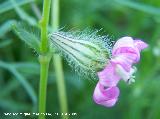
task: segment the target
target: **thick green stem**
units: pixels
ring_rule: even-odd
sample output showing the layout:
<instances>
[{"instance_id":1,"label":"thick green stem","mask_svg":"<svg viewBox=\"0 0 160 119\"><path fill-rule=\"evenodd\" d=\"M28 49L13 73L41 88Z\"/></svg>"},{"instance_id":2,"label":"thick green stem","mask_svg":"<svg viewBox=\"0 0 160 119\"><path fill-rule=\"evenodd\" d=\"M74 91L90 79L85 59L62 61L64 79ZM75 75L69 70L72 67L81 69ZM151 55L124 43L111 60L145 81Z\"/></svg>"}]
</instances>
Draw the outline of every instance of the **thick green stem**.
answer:
<instances>
[{"instance_id":1,"label":"thick green stem","mask_svg":"<svg viewBox=\"0 0 160 119\"><path fill-rule=\"evenodd\" d=\"M49 18L50 8L51 0L44 0L43 6L43 10L42 19L40 20L41 32L41 45L40 49L42 53L47 53L49 49L48 33L48 26Z\"/></svg>"},{"instance_id":2,"label":"thick green stem","mask_svg":"<svg viewBox=\"0 0 160 119\"><path fill-rule=\"evenodd\" d=\"M54 66L55 68L56 77L57 81L56 79L58 90L59 98L61 110L62 113L66 113L68 112L67 105L67 100L66 91L64 77L62 62L62 61L61 57L57 54L54 54L53 59ZM53 0L52 5L52 26L54 30L58 29L59 23L59 0ZM66 115L62 115L62 118L64 119L68 119L68 116Z\"/></svg>"},{"instance_id":3,"label":"thick green stem","mask_svg":"<svg viewBox=\"0 0 160 119\"><path fill-rule=\"evenodd\" d=\"M40 67L40 77L39 94L39 119L45 119L45 116L42 114L46 112L46 98L47 86L47 82L48 74L49 64L51 57L49 54L49 49L48 32L48 26L49 18L50 8L51 0L44 0L43 6L43 10L42 19L40 20L41 34L41 44L40 49L41 53L39 57Z\"/></svg>"},{"instance_id":4,"label":"thick green stem","mask_svg":"<svg viewBox=\"0 0 160 119\"><path fill-rule=\"evenodd\" d=\"M40 55L39 60L41 66L40 73L40 78L39 93L39 110L40 116L39 114L39 119L45 119L45 116L42 114L40 113L45 113L46 111L46 99L47 85L48 71L50 59L50 56L41 56Z\"/></svg>"}]
</instances>

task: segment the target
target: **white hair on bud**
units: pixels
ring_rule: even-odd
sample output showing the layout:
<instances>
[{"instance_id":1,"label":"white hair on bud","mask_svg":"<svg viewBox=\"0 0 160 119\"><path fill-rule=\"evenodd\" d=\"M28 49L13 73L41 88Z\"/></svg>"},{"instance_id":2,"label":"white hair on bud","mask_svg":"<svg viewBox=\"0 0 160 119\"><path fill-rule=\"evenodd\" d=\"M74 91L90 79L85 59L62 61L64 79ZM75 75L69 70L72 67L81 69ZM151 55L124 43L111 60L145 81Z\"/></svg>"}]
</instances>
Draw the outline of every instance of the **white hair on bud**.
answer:
<instances>
[{"instance_id":1,"label":"white hair on bud","mask_svg":"<svg viewBox=\"0 0 160 119\"><path fill-rule=\"evenodd\" d=\"M104 36L98 35L99 30L92 31L88 29L86 29L82 31L71 31L65 32L61 30L54 32L53 33L49 35L50 41L51 39L51 47L54 47L67 61L71 67L73 67L76 72L79 72L77 73L82 75L80 76L88 76L95 79L97 72L96 66L99 67L104 65L104 66L106 65L108 60L111 56L111 52L112 46L113 44L108 36ZM91 47L86 43L80 45L86 45L86 47L90 47L90 48L94 47L93 52L95 50L97 50L99 53L100 55L97 56L103 56L98 59L97 58L95 62L94 59L90 59L93 60L94 61L91 66L85 66L87 65L79 60L79 59L77 60L71 52L66 51L63 47L56 43L58 41L54 41L57 39L54 39L58 34L64 38L65 40L69 39L69 38L74 40L75 42L77 39L77 44L78 42L79 44L78 40L83 41L87 41L93 44ZM97 47L101 49L98 49L98 50L95 47L95 46L99 46ZM83 54L79 54L83 56L85 55ZM79 49L74 49L75 51ZM87 56L88 60L90 60L89 59ZM62 44L64 45L63 42ZM81 53L83 52L78 52ZM103 64L98 64L101 63ZM103 69L98 69L101 70ZM67 45L66 47L68 47ZM95 55L97 55L96 53ZM104 58L105 57L107 58Z\"/></svg>"},{"instance_id":2,"label":"white hair on bud","mask_svg":"<svg viewBox=\"0 0 160 119\"><path fill-rule=\"evenodd\" d=\"M95 44L100 46L102 48L106 49L111 57L111 51L114 43L109 36L110 35L104 35L106 36L102 35L99 35L99 34L102 29L98 30L91 30L88 28L85 29L81 31L78 30L74 31L71 30L67 32L60 31L64 29L59 29L61 30L57 31L58 33L67 37L72 38L78 40L90 41L91 42Z\"/></svg>"}]
</instances>

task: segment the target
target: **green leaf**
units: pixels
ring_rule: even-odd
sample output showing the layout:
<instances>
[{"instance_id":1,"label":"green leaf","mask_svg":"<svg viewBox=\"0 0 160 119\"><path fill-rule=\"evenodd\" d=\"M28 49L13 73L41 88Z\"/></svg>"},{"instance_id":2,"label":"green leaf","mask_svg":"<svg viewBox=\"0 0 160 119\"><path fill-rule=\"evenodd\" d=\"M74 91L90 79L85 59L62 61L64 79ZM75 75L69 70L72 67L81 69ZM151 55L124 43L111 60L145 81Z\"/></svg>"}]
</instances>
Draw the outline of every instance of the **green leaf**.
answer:
<instances>
[{"instance_id":1,"label":"green leaf","mask_svg":"<svg viewBox=\"0 0 160 119\"><path fill-rule=\"evenodd\" d=\"M0 48L6 47L7 46L11 44L12 42L12 40L8 40L6 39L0 42Z\"/></svg>"},{"instance_id":2,"label":"green leaf","mask_svg":"<svg viewBox=\"0 0 160 119\"><path fill-rule=\"evenodd\" d=\"M14 8L14 6L10 0L8 0L0 4L0 14L1 14L10 10ZM19 6L29 3L34 2L34 0L15 0L15 1Z\"/></svg>"},{"instance_id":3,"label":"green leaf","mask_svg":"<svg viewBox=\"0 0 160 119\"><path fill-rule=\"evenodd\" d=\"M13 63L12 66L14 67L20 72L24 74L30 74L30 75L34 74L38 74L39 76L39 71L40 67L38 63L34 63L28 62L29 63L23 62L19 62L21 63ZM34 69L34 73L33 71ZM30 70L31 69L33 70Z\"/></svg>"},{"instance_id":4,"label":"green leaf","mask_svg":"<svg viewBox=\"0 0 160 119\"><path fill-rule=\"evenodd\" d=\"M31 25L37 25L37 23L35 19L29 15L22 9L21 9L17 3L16 4L16 0L10 0L13 5L14 8L16 12L19 16L21 19L25 21Z\"/></svg>"},{"instance_id":5,"label":"green leaf","mask_svg":"<svg viewBox=\"0 0 160 119\"><path fill-rule=\"evenodd\" d=\"M37 97L35 92L31 86L27 81L18 71L13 68L10 68L10 71L17 79L24 87L28 93L32 100L35 105L37 102Z\"/></svg>"},{"instance_id":6,"label":"green leaf","mask_svg":"<svg viewBox=\"0 0 160 119\"><path fill-rule=\"evenodd\" d=\"M1 93L0 98L0 99L8 95L13 91L17 89L17 88L20 84L17 80L13 79L10 79L12 80L8 82L6 86L5 84L5 88L4 86L3 90L0 90L0 95Z\"/></svg>"},{"instance_id":7,"label":"green leaf","mask_svg":"<svg viewBox=\"0 0 160 119\"><path fill-rule=\"evenodd\" d=\"M0 38L2 38L7 32L11 30L12 26L13 23L14 25L15 21L16 20L9 20L7 21L3 24L0 26Z\"/></svg>"},{"instance_id":8,"label":"green leaf","mask_svg":"<svg viewBox=\"0 0 160 119\"><path fill-rule=\"evenodd\" d=\"M141 11L152 15L160 16L160 8L158 8L148 5L142 3L134 2L136 1L126 0L113 0L120 5L132 8L133 9Z\"/></svg>"},{"instance_id":9,"label":"green leaf","mask_svg":"<svg viewBox=\"0 0 160 119\"><path fill-rule=\"evenodd\" d=\"M37 102L37 98L36 94L34 90L29 83L25 78L26 77L22 77L24 76L20 74L12 65L13 64L8 64L2 61L0 61L0 67L5 69L11 72L16 78L25 89L29 95L32 100L32 101L35 105Z\"/></svg>"},{"instance_id":10,"label":"green leaf","mask_svg":"<svg viewBox=\"0 0 160 119\"><path fill-rule=\"evenodd\" d=\"M0 99L0 107L7 110L12 111L18 111L16 112L20 111L18 112L23 111L27 111L31 109L32 107L32 105L24 103L19 102L9 99Z\"/></svg>"},{"instance_id":11,"label":"green leaf","mask_svg":"<svg viewBox=\"0 0 160 119\"><path fill-rule=\"evenodd\" d=\"M28 24L22 23L17 23L13 25L13 29L15 32L18 37L19 35L19 38L32 48L36 50L38 53L40 50L40 40L39 42L40 36L40 31L37 27L29 26Z\"/></svg>"}]
</instances>

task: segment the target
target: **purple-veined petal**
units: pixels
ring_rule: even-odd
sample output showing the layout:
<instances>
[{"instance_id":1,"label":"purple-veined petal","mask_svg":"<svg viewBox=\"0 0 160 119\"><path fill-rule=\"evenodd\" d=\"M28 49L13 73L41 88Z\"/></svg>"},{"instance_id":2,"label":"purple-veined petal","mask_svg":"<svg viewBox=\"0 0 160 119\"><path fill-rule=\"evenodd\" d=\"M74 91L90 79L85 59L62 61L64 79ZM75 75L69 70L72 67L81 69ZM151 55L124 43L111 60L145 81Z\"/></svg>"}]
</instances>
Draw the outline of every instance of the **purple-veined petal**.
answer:
<instances>
[{"instance_id":1,"label":"purple-veined petal","mask_svg":"<svg viewBox=\"0 0 160 119\"><path fill-rule=\"evenodd\" d=\"M148 46L146 43L140 40L133 40L133 38L129 37L123 37L119 39L115 44L112 51L112 57L110 61L103 70L97 73L99 78L99 81L96 86L93 96L94 101L98 104L102 105L106 107L110 107L114 106L118 99L119 93L119 89L117 86L118 83L121 78L129 84L135 81L134 78L136 77L133 75L136 70L132 65L140 60L140 51Z\"/></svg>"},{"instance_id":2,"label":"purple-veined petal","mask_svg":"<svg viewBox=\"0 0 160 119\"><path fill-rule=\"evenodd\" d=\"M118 100L119 92L120 94L119 89L118 87L114 87L106 88L102 85L99 83L98 82L94 91L93 98L93 99L96 103L102 105L106 107L110 107L114 106L116 102Z\"/></svg>"},{"instance_id":3,"label":"purple-veined petal","mask_svg":"<svg viewBox=\"0 0 160 119\"><path fill-rule=\"evenodd\" d=\"M114 56L112 57L117 56L121 54L127 54L125 55L131 59L129 60L133 60L133 63L137 63L140 59L140 49L145 48L146 46L146 44L142 44L145 42L140 42L140 40L137 40L136 42L130 37L123 37L119 39L115 44L113 48L112 55Z\"/></svg>"},{"instance_id":4,"label":"purple-veined petal","mask_svg":"<svg viewBox=\"0 0 160 119\"><path fill-rule=\"evenodd\" d=\"M107 87L111 87L116 86L118 82L120 79L121 78L117 75L116 75L115 71L115 67L110 63L108 63L105 68L101 71L97 73L99 78L99 83L100 83L105 86Z\"/></svg>"},{"instance_id":5,"label":"purple-veined petal","mask_svg":"<svg viewBox=\"0 0 160 119\"><path fill-rule=\"evenodd\" d=\"M115 68L115 65L119 64L120 65L127 71L131 71L130 70L132 66L132 65L136 59L134 59L138 57L137 56L136 54L127 53L123 53L123 54L118 55L111 59L110 61L112 64L112 66L113 64Z\"/></svg>"},{"instance_id":6,"label":"purple-veined petal","mask_svg":"<svg viewBox=\"0 0 160 119\"><path fill-rule=\"evenodd\" d=\"M121 53L133 53L138 52L138 48L137 50L134 44L134 42L132 38L133 37L123 37L119 39L118 39L113 48L112 53L113 56Z\"/></svg>"}]
</instances>

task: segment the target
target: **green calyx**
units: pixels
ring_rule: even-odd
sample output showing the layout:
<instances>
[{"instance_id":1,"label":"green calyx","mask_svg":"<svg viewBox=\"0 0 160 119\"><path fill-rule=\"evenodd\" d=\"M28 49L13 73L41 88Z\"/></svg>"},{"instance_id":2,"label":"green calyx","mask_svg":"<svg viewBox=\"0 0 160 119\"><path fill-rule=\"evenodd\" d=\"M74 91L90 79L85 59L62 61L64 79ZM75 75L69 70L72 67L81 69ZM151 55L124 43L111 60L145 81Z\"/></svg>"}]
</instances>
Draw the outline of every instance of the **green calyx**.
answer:
<instances>
[{"instance_id":1,"label":"green calyx","mask_svg":"<svg viewBox=\"0 0 160 119\"><path fill-rule=\"evenodd\" d=\"M90 40L78 39L76 38L78 37L71 37L71 35L67 36L60 32L55 32L51 34L50 33L49 38L51 43L51 47L55 47L65 58L74 69L80 73L84 73L87 72L87 74L94 74L99 71L103 69L108 62L108 60L110 57L110 52L108 52L107 48L102 46L105 44L102 44L101 46L100 40L102 39L95 39L93 40L98 40L100 41L96 43L96 42Z\"/></svg>"}]
</instances>

